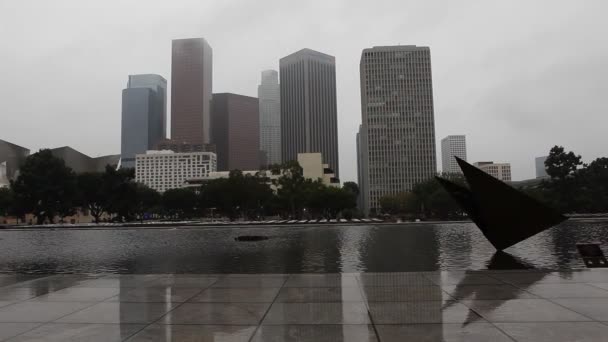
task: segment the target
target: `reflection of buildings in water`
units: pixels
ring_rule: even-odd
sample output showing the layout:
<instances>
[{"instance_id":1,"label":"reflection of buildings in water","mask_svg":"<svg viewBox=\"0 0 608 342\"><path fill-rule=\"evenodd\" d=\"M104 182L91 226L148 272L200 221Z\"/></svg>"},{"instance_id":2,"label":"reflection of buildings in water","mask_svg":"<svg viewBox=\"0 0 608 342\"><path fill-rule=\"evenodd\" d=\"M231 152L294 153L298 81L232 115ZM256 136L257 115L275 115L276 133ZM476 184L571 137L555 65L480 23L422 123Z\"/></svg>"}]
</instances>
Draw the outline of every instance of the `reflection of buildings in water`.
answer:
<instances>
[{"instance_id":1,"label":"reflection of buildings in water","mask_svg":"<svg viewBox=\"0 0 608 342\"><path fill-rule=\"evenodd\" d=\"M362 265L361 251L369 235L369 231L366 227L355 226L351 227L343 227L338 233L339 264L342 272L359 272L363 270Z\"/></svg>"}]
</instances>

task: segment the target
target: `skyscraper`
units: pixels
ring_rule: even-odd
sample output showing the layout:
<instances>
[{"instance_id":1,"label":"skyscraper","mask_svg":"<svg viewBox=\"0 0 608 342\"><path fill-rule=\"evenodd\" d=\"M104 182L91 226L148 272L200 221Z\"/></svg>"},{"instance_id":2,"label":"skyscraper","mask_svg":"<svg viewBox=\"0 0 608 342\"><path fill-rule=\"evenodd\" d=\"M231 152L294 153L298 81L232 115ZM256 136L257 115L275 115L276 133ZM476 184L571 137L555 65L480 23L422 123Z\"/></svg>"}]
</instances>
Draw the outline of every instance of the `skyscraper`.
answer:
<instances>
[{"instance_id":1,"label":"skyscraper","mask_svg":"<svg viewBox=\"0 0 608 342\"><path fill-rule=\"evenodd\" d=\"M453 157L457 157L465 161L467 160L466 145L466 139L465 135L450 135L441 140L442 166L442 171L445 173L462 173L462 172L455 158Z\"/></svg>"},{"instance_id":2,"label":"skyscraper","mask_svg":"<svg viewBox=\"0 0 608 342\"><path fill-rule=\"evenodd\" d=\"M210 140L210 104L212 93L212 49L204 38L193 38L172 40L172 65L171 120L171 139L192 144L208 144Z\"/></svg>"},{"instance_id":3,"label":"skyscraper","mask_svg":"<svg viewBox=\"0 0 608 342\"><path fill-rule=\"evenodd\" d=\"M360 69L362 112L362 125L360 131L359 164L362 170L361 181L364 202L363 207L365 213L379 210L379 199L384 196L411 190L415 184L424 181L436 175L436 156L432 83L430 51L429 47L405 46L381 46L362 50Z\"/></svg>"},{"instance_id":4,"label":"skyscraper","mask_svg":"<svg viewBox=\"0 0 608 342\"><path fill-rule=\"evenodd\" d=\"M130 75L128 80L127 87L122 93L122 112L121 135L121 167L135 167L135 154L144 153L149 149L153 149L155 145L165 137L166 129L166 80L161 76L153 74L145 74L141 75Z\"/></svg>"},{"instance_id":5,"label":"skyscraper","mask_svg":"<svg viewBox=\"0 0 608 342\"><path fill-rule=\"evenodd\" d=\"M258 87L259 110L260 124L260 148L266 157L266 164L276 164L281 163L281 132L280 89L278 79L278 72L274 70L266 70L262 72L261 84Z\"/></svg>"},{"instance_id":6,"label":"skyscraper","mask_svg":"<svg viewBox=\"0 0 608 342\"><path fill-rule=\"evenodd\" d=\"M297 153L316 152L322 153L323 163L328 164L335 172L336 177L339 177L338 144L335 57L308 49L303 49L280 59L280 88L282 160L286 161L297 160Z\"/></svg>"},{"instance_id":7,"label":"skyscraper","mask_svg":"<svg viewBox=\"0 0 608 342\"><path fill-rule=\"evenodd\" d=\"M549 156L544 156L540 157L536 157L535 160L535 170L536 178L544 178L548 177L548 175L546 169L545 162L548 157Z\"/></svg>"},{"instance_id":8,"label":"skyscraper","mask_svg":"<svg viewBox=\"0 0 608 342\"><path fill-rule=\"evenodd\" d=\"M227 171L237 169L242 170L256 170L260 168L259 153L259 104L257 98L229 93L213 94L212 108L211 112L213 125L212 132L212 143L215 144L217 153L217 171Z\"/></svg>"}]
</instances>

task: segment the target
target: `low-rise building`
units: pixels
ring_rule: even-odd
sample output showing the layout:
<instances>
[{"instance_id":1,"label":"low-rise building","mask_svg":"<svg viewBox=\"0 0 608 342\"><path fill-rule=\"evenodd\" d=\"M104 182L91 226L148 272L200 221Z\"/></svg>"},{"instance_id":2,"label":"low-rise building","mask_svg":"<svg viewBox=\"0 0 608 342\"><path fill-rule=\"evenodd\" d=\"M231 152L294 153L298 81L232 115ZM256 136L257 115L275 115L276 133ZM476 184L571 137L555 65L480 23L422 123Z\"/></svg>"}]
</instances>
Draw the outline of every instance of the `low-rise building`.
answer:
<instances>
[{"instance_id":1,"label":"low-rise building","mask_svg":"<svg viewBox=\"0 0 608 342\"><path fill-rule=\"evenodd\" d=\"M495 163L491 161L486 162L478 162L474 163L474 167L475 166L493 177L506 182L511 180L511 168L510 163Z\"/></svg>"},{"instance_id":2,"label":"low-rise building","mask_svg":"<svg viewBox=\"0 0 608 342\"><path fill-rule=\"evenodd\" d=\"M104 172L107 165L114 167L116 167L120 160L120 155L109 155L97 157L91 157L76 150L68 146L56 148L50 150L53 155L54 156L63 160L65 164L77 173L92 172Z\"/></svg>"},{"instance_id":3,"label":"low-rise building","mask_svg":"<svg viewBox=\"0 0 608 342\"><path fill-rule=\"evenodd\" d=\"M160 151L149 151L145 154L140 154L136 155L135 173L135 180L146 185L155 190L162 192L171 189L184 187L186 179L208 178L211 172L217 171L217 158L215 153L209 152L200 152L178 153L168 150L162 150Z\"/></svg>"},{"instance_id":4,"label":"low-rise building","mask_svg":"<svg viewBox=\"0 0 608 342\"><path fill-rule=\"evenodd\" d=\"M17 145L0 139L0 163L4 163L4 174L6 178L6 182L16 179L20 167L25 161L25 160L30 153L30 150L26 148Z\"/></svg>"},{"instance_id":5,"label":"low-rise building","mask_svg":"<svg viewBox=\"0 0 608 342\"><path fill-rule=\"evenodd\" d=\"M321 153L298 153L297 160L303 170L303 175L305 179L320 180L325 186L340 186L340 181L335 175L334 170L329 165L322 162L323 158Z\"/></svg>"}]
</instances>

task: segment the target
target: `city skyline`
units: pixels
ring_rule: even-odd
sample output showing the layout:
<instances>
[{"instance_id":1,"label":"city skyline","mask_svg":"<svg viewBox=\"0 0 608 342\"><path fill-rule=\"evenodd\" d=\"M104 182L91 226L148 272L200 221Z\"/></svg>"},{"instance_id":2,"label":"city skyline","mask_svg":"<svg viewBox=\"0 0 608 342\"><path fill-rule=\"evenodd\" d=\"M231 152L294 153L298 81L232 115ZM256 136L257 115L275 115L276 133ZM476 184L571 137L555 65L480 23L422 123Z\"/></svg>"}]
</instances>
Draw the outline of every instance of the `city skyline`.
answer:
<instances>
[{"instance_id":1,"label":"city skyline","mask_svg":"<svg viewBox=\"0 0 608 342\"><path fill-rule=\"evenodd\" d=\"M0 87L7 100L3 102L3 115L11 117L0 128L0 138L36 150L42 147L72 146L90 155L116 154L120 148L120 93L127 74L154 73L170 77L170 40L187 37L205 37L214 48L214 88L216 92L231 92L255 96L261 70L278 68L279 57L305 47L333 54L337 58L338 116L342 181L355 180L356 168L354 136L360 123L357 66L360 53L364 46L410 44L430 46L433 52L436 128L438 137L460 131L476 142L469 147L469 160L502 160L512 162L514 180L534 178L533 157L547 154L550 147L559 144L582 155L586 162L600 156L607 141L601 130L608 122L602 114L607 108L600 95L607 90L600 72L608 50L603 44L589 44L600 40L606 24L601 20L602 4L579 5L536 2L523 14L516 3L495 5L464 3L437 7L431 4L403 4L384 2L377 4L385 15L382 20L368 17L372 6L336 4L314 20L309 20L315 4L299 4L295 15L285 4L273 4L273 11L255 17L252 26L233 25L238 18L229 5L189 5L166 12L154 1L139 11L155 20L123 20L107 3L94 10L84 8L78 17L66 17L62 13L69 12L70 3L58 1L38 8L47 16L31 15L27 4L15 4L1 10L0 18L11 30L1 54L7 60L0 68L6 80ZM377 26L376 32L366 32L359 24L364 21ZM244 3L239 6L247 13L256 13L257 6ZM337 26L326 19L346 12ZM30 86L31 80L54 86L39 89ZM158 25L158 20L180 23L176 25ZM413 20L395 20L399 12ZM515 17L519 25L503 29ZM570 134L573 126L586 134ZM285 27L281 32L270 31L277 25ZM61 133L44 135L38 134L42 130ZM91 74L96 82L85 82ZM45 30L36 29L48 21ZM253 33L264 39L251 39ZM241 57L244 50L248 51L246 59ZM514 141L506 147L503 141Z\"/></svg>"}]
</instances>

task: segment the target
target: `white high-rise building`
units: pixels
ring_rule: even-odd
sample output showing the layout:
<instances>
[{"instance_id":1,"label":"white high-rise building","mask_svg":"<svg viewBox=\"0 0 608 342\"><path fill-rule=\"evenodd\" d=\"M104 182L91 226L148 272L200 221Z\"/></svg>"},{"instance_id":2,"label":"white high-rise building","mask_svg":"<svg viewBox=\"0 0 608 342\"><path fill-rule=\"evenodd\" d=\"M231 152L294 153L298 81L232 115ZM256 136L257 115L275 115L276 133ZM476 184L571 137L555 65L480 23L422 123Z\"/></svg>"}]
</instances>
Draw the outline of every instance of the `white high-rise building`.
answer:
<instances>
[{"instance_id":1,"label":"white high-rise building","mask_svg":"<svg viewBox=\"0 0 608 342\"><path fill-rule=\"evenodd\" d=\"M280 87L278 79L278 72L274 70L266 70L262 72L261 84L258 87L259 110L260 132L260 149L264 154L265 160L261 160L268 165L273 164L279 164L282 162L281 155L281 119L280 96Z\"/></svg>"},{"instance_id":2,"label":"white high-rise building","mask_svg":"<svg viewBox=\"0 0 608 342\"><path fill-rule=\"evenodd\" d=\"M483 171L488 174L499 180L504 181L511 181L511 168L510 163L495 163L491 161L486 162L477 162L472 164Z\"/></svg>"},{"instance_id":3,"label":"white high-rise building","mask_svg":"<svg viewBox=\"0 0 608 342\"><path fill-rule=\"evenodd\" d=\"M135 178L136 182L142 183L157 191L162 192L171 189L180 188L184 186L187 179L208 177L211 172L217 171L217 161L216 154L211 152L174 153L173 151L164 150L162 151L147 151L146 154L140 154L136 155L135 171Z\"/></svg>"},{"instance_id":4,"label":"white high-rise building","mask_svg":"<svg viewBox=\"0 0 608 342\"><path fill-rule=\"evenodd\" d=\"M535 168L536 178L547 178L548 176L546 169L545 162L548 157L549 156L543 156L541 157L536 157L535 160Z\"/></svg>"},{"instance_id":5,"label":"white high-rise building","mask_svg":"<svg viewBox=\"0 0 608 342\"><path fill-rule=\"evenodd\" d=\"M450 135L441 140L442 158L442 171L445 173L462 173L462 172L455 158L453 157L457 157L465 161L467 160L466 145L466 139L465 135Z\"/></svg>"},{"instance_id":6,"label":"white high-rise building","mask_svg":"<svg viewBox=\"0 0 608 342\"><path fill-rule=\"evenodd\" d=\"M410 190L418 183L423 182L436 175L436 155L432 79L430 49L426 47L410 46L381 46L363 50L360 63L360 79L362 110L362 124L358 133L359 180L364 214L380 209L379 201L382 197Z\"/></svg>"}]
</instances>

